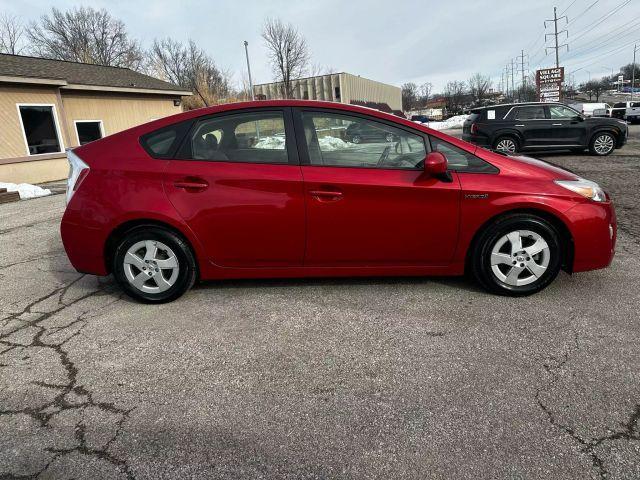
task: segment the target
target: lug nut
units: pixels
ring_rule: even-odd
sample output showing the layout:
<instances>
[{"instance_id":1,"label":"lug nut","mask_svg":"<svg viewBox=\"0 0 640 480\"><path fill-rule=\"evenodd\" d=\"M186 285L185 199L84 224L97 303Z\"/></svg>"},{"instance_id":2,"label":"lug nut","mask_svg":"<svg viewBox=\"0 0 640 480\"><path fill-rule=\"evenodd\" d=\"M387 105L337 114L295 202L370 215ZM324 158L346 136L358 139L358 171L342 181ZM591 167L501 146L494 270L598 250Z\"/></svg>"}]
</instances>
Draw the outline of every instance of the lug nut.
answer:
<instances>
[{"instance_id":1,"label":"lug nut","mask_svg":"<svg viewBox=\"0 0 640 480\"><path fill-rule=\"evenodd\" d=\"M523 262L522 264L521 262L520 267L524 267L525 266Z\"/></svg>"}]
</instances>

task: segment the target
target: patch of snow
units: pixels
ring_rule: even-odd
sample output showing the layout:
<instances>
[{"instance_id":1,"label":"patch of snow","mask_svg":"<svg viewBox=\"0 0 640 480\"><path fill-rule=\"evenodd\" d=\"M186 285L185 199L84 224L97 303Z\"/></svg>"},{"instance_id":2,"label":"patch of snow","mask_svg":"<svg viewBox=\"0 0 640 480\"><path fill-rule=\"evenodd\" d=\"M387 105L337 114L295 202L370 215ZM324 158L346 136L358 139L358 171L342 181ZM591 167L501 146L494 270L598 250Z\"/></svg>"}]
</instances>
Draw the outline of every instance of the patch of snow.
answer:
<instances>
[{"instance_id":1,"label":"patch of snow","mask_svg":"<svg viewBox=\"0 0 640 480\"><path fill-rule=\"evenodd\" d=\"M330 136L326 136L318 139L320 148L323 151L329 151L340 150L354 147L357 144L346 142L339 138Z\"/></svg>"},{"instance_id":2,"label":"patch of snow","mask_svg":"<svg viewBox=\"0 0 640 480\"><path fill-rule=\"evenodd\" d=\"M0 182L0 188L5 188L9 192L18 191L21 199L27 199L51 195L51 190L42 188L35 185L24 183L18 184L12 183L8 183Z\"/></svg>"},{"instance_id":3,"label":"patch of snow","mask_svg":"<svg viewBox=\"0 0 640 480\"><path fill-rule=\"evenodd\" d=\"M436 121L428 122L423 124L432 129L437 130L454 129L458 129L462 128L465 121L468 117L468 115L457 115L443 121Z\"/></svg>"},{"instance_id":4,"label":"patch of snow","mask_svg":"<svg viewBox=\"0 0 640 480\"><path fill-rule=\"evenodd\" d=\"M318 139L321 151L329 151L340 150L354 147L356 145L352 143L346 142L339 138L331 136L326 136ZM284 136L269 136L261 138L253 147L257 149L276 149L281 150L285 148L285 140Z\"/></svg>"},{"instance_id":5,"label":"patch of snow","mask_svg":"<svg viewBox=\"0 0 640 480\"><path fill-rule=\"evenodd\" d=\"M268 136L260 139L252 148L260 149L285 150L285 136Z\"/></svg>"}]
</instances>

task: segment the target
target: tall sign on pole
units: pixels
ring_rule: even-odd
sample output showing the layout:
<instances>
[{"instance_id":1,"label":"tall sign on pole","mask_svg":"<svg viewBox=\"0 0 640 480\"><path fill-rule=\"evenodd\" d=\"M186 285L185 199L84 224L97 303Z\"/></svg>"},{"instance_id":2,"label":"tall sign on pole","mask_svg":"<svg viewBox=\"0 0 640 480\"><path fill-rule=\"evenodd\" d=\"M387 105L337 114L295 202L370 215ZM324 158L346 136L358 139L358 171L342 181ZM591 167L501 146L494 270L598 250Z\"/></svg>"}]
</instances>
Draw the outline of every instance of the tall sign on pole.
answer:
<instances>
[{"instance_id":1,"label":"tall sign on pole","mask_svg":"<svg viewBox=\"0 0 640 480\"><path fill-rule=\"evenodd\" d=\"M564 67L559 67L555 68L536 70L536 85L539 101L544 102L558 102L561 100L562 86L564 79Z\"/></svg>"}]
</instances>

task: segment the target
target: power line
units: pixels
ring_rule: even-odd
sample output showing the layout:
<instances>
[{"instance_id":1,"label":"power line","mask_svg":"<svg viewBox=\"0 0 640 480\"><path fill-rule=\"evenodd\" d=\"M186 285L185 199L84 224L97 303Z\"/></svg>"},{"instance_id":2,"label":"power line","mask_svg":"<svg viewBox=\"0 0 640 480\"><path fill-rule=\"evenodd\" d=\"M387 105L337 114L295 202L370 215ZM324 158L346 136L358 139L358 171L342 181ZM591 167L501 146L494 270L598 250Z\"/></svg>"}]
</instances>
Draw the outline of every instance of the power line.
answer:
<instances>
[{"instance_id":1,"label":"power line","mask_svg":"<svg viewBox=\"0 0 640 480\"><path fill-rule=\"evenodd\" d=\"M593 30L588 30L591 26L596 25L602 24L607 18L609 18L622 8L627 5L632 1L630 0L625 0L617 6L606 15L600 19L599 19L584 27L583 28L583 33L573 38L572 41L575 41L581 38L587 34L593 32Z\"/></svg>"},{"instance_id":2,"label":"power line","mask_svg":"<svg viewBox=\"0 0 640 480\"><path fill-rule=\"evenodd\" d=\"M572 6L576 3L577 0L573 0L566 9L562 11L560 15L564 15L571 7Z\"/></svg>"},{"instance_id":3,"label":"power line","mask_svg":"<svg viewBox=\"0 0 640 480\"><path fill-rule=\"evenodd\" d=\"M574 17L572 21L568 22L568 25L570 25L596 5L598 2L599 4L599 0L596 0L584 10Z\"/></svg>"}]
</instances>

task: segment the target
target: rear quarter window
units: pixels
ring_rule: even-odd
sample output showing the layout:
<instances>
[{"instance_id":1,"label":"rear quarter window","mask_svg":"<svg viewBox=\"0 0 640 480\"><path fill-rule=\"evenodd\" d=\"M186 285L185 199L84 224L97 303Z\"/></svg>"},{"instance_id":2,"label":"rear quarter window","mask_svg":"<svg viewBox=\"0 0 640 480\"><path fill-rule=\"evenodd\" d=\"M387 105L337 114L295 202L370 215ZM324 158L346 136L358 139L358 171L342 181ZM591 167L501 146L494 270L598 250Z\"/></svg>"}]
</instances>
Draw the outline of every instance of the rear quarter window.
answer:
<instances>
[{"instance_id":1,"label":"rear quarter window","mask_svg":"<svg viewBox=\"0 0 640 480\"><path fill-rule=\"evenodd\" d=\"M194 122L190 120L165 127L146 134L140 137L140 143L150 156L154 158L169 158L173 157L186 133Z\"/></svg>"}]
</instances>

